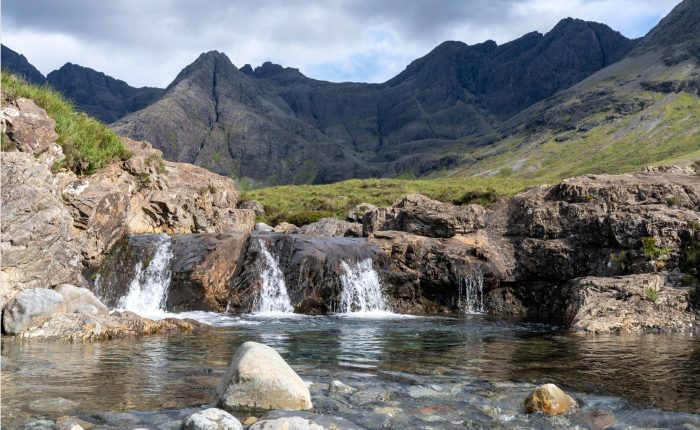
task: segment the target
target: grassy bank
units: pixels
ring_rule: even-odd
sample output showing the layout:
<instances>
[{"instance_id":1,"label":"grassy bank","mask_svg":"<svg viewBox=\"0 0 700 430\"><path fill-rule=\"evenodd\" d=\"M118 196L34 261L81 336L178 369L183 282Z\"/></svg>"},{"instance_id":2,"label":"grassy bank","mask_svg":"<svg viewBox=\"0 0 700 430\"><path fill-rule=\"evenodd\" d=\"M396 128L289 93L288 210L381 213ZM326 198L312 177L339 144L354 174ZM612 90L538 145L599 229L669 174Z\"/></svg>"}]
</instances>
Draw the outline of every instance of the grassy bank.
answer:
<instances>
[{"instance_id":1,"label":"grassy bank","mask_svg":"<svg viewBox=\"0 0 700 430\"><path fill-rule=\"evenodd\" d=\"M261 220L274 225L285 220L299 226L328 216L345 217L351 208L360 203L368 203L378 206L387 206L409 193L420 193L441 201L462 204L473 202L487 204L500 196L510 196L543 181L505 178L456 177L422 180L382 179L349 180L337 183L324 185L295 185L271 187L246 191L240 196L244 200L257 200L265 206L266 214Z\"/></svg>"},{"instance_id":2,"label":"grassy bank","mask_svg":"<svg viewBox=\"0 0 700 430\"><path fill-rule=\"evenodd\" d=\"M128 159L131 155L124 147L118 136L106 126L97 120L81 112L77 112L71 103L59 93L46 86L38 86L29 84L16 76L2 71L2 92L12 98L28 98L47 111L48 115L56 121L57 143L62 147L66 157L63 161L53 167L57 169L64 168L69 169L80 175L91 174L113 161L121 159Z\"/></svg>"}]
</instances>

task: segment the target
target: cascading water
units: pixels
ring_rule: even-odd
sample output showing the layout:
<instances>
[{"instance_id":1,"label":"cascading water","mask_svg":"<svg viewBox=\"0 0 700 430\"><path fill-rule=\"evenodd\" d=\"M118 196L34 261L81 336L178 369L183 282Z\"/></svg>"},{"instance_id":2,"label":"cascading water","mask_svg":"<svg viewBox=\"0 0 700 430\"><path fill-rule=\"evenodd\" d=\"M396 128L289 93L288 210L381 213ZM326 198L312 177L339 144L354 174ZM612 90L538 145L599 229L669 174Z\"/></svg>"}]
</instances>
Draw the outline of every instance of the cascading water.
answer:
<instances>
[{"instance_id":1,"label":"cascading water","mask_svg":"<svg viewBox=\"0 0 700 430\"><path fill-rule=\"evenodd\" d=\"M373 268L371 259L366 259L353 265L344 262L340 263L344 273L341 276L342 291L340 301L339 311L344 314L355 313L364 313L382 311L386 311L389 309L383 294L378 274Z\"/></svg>"},{"instance_id":2,"label":"cascading water","mask_svg":"<svg viewBox=\"0 0 700 430\"><path fill-rule=\"evenodd\" d=\"M478 314L484 312L483 293L483 275L480 270L478 270L460 279L458 293L458 306L464 313L471 314Z\"/></svg>"},{"instance_id":3,"label":"cascading water","mask_svg":"<svg viewBox=\"0 0 700 430\"><path fill-rule=\"evenodd\" d=\"M260 295L256 300L254 308L256 314L268 314L293 313L294 310L287 291L284 276L277 262L268 250L262 241L258 240L264 260L264 268L260 275L262 283L262 289Z\"/></svg>"},{"instance_id":4,"label":"cascading water","mask_svg":"<svg viewBox=\"0 0 700 430\"><path fill-rule=\"evenodd\" d=\"M118 308L146 316L155 316L166 313L164 309L171 278L170 262L173 256L170 237L164 234L158 237L155 252L152 259L144 270L141 262L137 263L135 271L136 274L130 284L127 295L119 300Z\"/></svg>"}]
</instances>

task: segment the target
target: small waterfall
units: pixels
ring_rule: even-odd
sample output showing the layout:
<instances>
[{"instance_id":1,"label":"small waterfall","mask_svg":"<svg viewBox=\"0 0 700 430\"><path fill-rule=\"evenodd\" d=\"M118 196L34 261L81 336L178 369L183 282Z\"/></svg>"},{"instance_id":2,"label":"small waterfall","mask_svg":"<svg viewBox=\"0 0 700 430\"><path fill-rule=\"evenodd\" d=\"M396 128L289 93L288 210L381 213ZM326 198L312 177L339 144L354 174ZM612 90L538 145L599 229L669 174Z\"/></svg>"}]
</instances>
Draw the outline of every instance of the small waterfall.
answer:
<instances>
[{"instance_id":1,"label":"small waterfall","mask_svg":"<svg viewBox=\"0 0 700 430\"><path fill-rule=\"evenodd\" d=\"M351 266L347 262L342 262L341 266L344 272L341 276L342 291L340 301L339 311L344 314L353 313L365 313L375 311L387 311L388 309L382 290L378 274L373 268L371 259L366 259Z\"/></svg>"},{"instance_id":2,"label":"small waterfall","mask_svg":"<svg viewBox=\"0 0 700 430\"><path fill-rule=\"evenodd\" d=\"M483 293L483 285L484 281L482 272L479 270L460 279L458 293L458 306L464 313L471 314L478 314L484 312Z\"/></svg>"},{"instance_id":3,"label":"small waterfall","mask_svg":"<svg viewBox=\"0 0 700 430\"><path fill-rule=\"evenodd\" d=\"M136 274L130 284L127 295L122 297L119 301L118 308L134 312L141 315L151 316L163 314L171 277L170 262L173 256L170 237L164 234L158 237L153 257L144 270L142 262L137 263L135 270Z\"/></svg>"},{"instance_id":4,"label":"small waterfall","mask_svg":"<svg viewBox=\"0 0 700 430\"><path fill-rule=\"evenodd\" d=\"M293 313L294 310L288 294L284 277L282 272L277 262L268 250L263 242L258 240L264 259L264 268L261 274L262 288L260 295L256 300L254 307L254 313L260 314L271 313Z\"/></svg>"}]
</instances>

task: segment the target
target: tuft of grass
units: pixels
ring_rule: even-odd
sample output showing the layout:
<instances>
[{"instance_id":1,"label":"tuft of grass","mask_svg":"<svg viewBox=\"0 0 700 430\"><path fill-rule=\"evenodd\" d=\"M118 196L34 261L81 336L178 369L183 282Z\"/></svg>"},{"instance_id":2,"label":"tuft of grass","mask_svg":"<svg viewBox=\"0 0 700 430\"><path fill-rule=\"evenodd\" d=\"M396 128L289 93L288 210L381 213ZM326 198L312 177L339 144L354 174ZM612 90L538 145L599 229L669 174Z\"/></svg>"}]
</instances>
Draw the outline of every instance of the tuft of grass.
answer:
<instances>
[{"instance_id":1,"label":"tuft of grass","mask_svg":"<svg viewBox=\"0 0 700 430\"><path fill-rule=\"evenodd\" d=\"M440 201L452 203L459 202L474 202L487 203L501 196L512 196L539 182L532 180L505 178L460 177L418 180L394 179L354 179L331 184L319 185L289 185L255 189L244 191L240 197L243 200L256 200L264 205L266 213L260 220L272 225L284 221L300 226L324 217L334 216L343 219L354 206L361 203L367 203L381 207L389 206L409 193L419 193Z\"/></svg>"},{"instance_id":2,"label":"tuft of grass","mask_svg":"<svg viewBox=\"0 0 700 430\"><path fill-rule=\"evenodd\" d=\"M649 287L644 290L646 300L656 303L658 299L658 292L656 289Z\"/></svg>"},{"instance_id":3,"label":"tuft of grass","mask_svg":"<svg viewBox=\"0 0 700 430\"><path fill-rule=\"evenodd\" d=\"M471 204L479 204L485 206L489 206L498 201L498 200L501 195L492 188L485 190L472 190L468 191L461 197L453 201L454 205L459 205L461 206Z\"/></svg>"},{"instance_id":4,"label":"tuft of grass","mask_svg":"<svg viewBox=\"0 0 700 430\"><path fill-rule=\"evenodd\" d=\"M103 123L83 113L77 112L71 103L59 93L45 85L41 86L32 85L4 70L1 74L2 92L11 98L28 98L47 111L48 115L56 121L57 142L62 148L66 158L52 167L56 169L65 168L71 170L79 175L89 175L112 162L118 160L126 160L132 155L123 145L118 136Z\"/></svg>"}]
</instances>

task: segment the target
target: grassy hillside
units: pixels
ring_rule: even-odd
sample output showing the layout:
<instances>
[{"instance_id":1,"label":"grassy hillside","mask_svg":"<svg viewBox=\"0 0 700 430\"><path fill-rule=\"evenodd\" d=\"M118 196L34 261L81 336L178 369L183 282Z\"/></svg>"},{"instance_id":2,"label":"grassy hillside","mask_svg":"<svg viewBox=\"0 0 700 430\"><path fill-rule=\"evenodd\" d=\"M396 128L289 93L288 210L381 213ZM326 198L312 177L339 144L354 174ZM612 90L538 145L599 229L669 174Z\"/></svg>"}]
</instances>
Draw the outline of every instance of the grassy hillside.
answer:
<instances>
[{"instance_id":1,"label":"grassy hillside","mask_svg":"<svg viewBox=\"0 0 700 430\"><path fill-rule=\"evenodd\" d=\"M80 175L90 174L113 161L121 159L128 159L131 155L124 147L120 139L113 131L97 120L75 110L72 104L60 94L46 86L38 86L30 84L12 74L2 71L2 92L5 98L30 98L47 111L48 115L56 121L57 143L62 147L66 157L62 162L53 167L57 169L64 168L69 169ZM3 138L3 150L11 149L6 144Z\"/></svg>"},{"instance_id":2,"label":"grassy hillside","mask_svg":"<svg viewBox=\"0 0 700 430\"><path fill-rule=\"evenodd\" d=\"M477 203L487 204L504 195L513 195L542 180L497 178L460 177L423 180L382 179L351 180L325 185L291 185L257 189L244 192L241 197L244 200L257 200L265 206L266 214L261 220L273 225L285 221L298 225L306 224L327 216L345 217L351 208L360 203L368 203L378 206L387 206L409 193L421 193L435 199L456 204Z\"/></svg>"}]
</instances>

